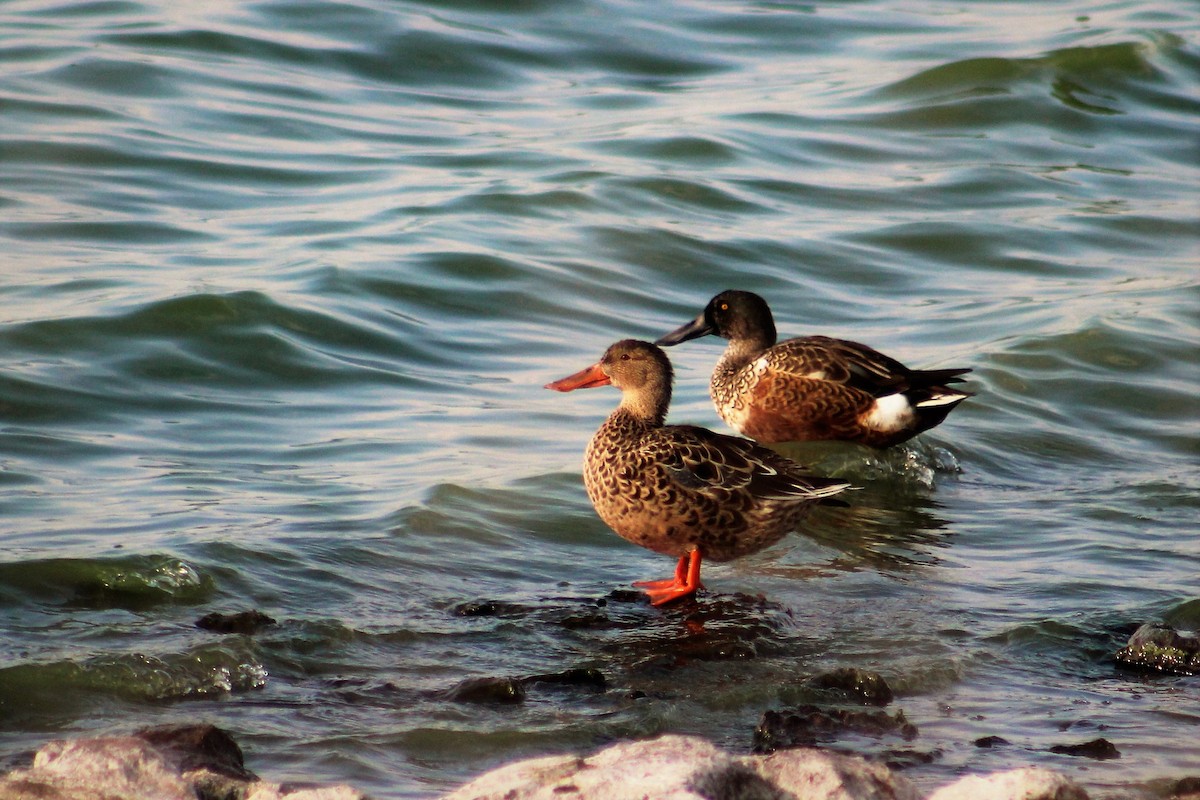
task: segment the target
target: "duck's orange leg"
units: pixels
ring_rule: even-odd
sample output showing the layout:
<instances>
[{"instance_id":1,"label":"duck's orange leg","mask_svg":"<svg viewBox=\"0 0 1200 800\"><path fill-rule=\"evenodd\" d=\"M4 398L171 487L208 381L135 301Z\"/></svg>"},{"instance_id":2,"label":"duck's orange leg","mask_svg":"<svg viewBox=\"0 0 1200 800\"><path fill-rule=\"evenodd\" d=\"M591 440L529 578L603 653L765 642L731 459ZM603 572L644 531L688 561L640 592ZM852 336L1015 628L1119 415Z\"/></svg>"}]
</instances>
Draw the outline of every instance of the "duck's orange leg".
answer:
<instances>
[{"instance_id":1,"label":"duck's orange leg","mask_svg":"<svg viewBox=\"0 0 1200 800\"><path fill-rule=\"evenodd\" d=\"M674 578L655 581L635 581L634 586L644 589L650 598L652 605L659 606L695 593L701 586L699 578L702 558L698 548L681 557L677 565Z\"/></svg>"},{"instance_id":2,"label":"duck's orange leg","mask_svg":"<svg viewBox=\"0 0 1200 800\"><path fill-rule=\"evenodd\" d=\"M678 561L674 577L670 579L638 581L633 582L633 586L646 589L662 589L678 585L685 582L688 568L689 559L689 555L685 554Z\"/></svg>"}]
</instances>

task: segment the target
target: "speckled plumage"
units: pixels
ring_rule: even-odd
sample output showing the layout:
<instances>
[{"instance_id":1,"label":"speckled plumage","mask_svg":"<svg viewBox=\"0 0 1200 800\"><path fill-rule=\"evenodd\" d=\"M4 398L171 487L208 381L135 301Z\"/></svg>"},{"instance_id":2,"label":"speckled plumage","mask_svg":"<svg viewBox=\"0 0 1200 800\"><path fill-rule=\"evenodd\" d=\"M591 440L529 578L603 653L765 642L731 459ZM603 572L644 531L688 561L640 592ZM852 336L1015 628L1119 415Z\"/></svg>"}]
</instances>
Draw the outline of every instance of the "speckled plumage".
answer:
<instances>
[{"instance_id":1,"label":"speckled plumage","mask_svg":"<svg viewBox=\"0 0 1200 800\"><path fill-rule=\"evenodd\" d=\"M814 502L849 488L845 481L805 475L801 465L745 439L723 435L694 426L664 424L671 395L672 367L661 349L644 341L624 340L611 346L598 364L547 386L564 391L610 383L622 390L622 401L591 439L584 457L584 483L597 514L621 537L653 551L686 559L694 552L706 559L726 561L754 553L782 539L802 518Z\"/></svg>"},{"instance_id":2,"label":"speckled plumage","mask_svg":"<svg viewBox=\"0 0 1200 800\"><path fill-rule=\"evenodd\" d=\"M911 370L899 362L861 343L821 336L790 339L776 344L776 329L767 303L755 293L729 290L714 297L699 317L658 340L658 344L671 345L712 333L730 341L713 372L709 387L719 416L735 430L760 442L827 440L850 441L881 448L897 444L939 424L970 393L947 387L970 369Z\"/></svg>"}]
</instances>

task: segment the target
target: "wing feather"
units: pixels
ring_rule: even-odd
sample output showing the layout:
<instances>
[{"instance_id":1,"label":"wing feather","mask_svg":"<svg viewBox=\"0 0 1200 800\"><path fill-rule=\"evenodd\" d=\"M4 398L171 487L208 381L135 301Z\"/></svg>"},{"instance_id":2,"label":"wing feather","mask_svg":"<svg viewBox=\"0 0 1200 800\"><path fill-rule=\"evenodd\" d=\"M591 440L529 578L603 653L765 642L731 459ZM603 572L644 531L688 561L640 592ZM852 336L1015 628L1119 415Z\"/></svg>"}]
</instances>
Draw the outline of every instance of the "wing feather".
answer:
<instances>
[{"instance_id":1,"label":"wing feather","mask_svg":"<svg viewBox=\"0 0 1200 800\"><path fill-rule=\"evenodd\" d=\"M668 426L657 430L643 443L643 456L661 464L673 481L682 488L707 493L747 493L761 499L810 501L834 495L849 487L846 481L804 474L803 466L749 440L720 434L694 426Z\"/></svg>"},{"instance_id":2,"label":"wing feather","mask_svg":"<svg viewBox=\"0 0 1200 800\"><path fill-rule=\"evenodd\" d=\"M822 379L849 386L877 397L947 383L962 382L958 376L971 370L967 368L932 370L911 370L900 362L862 343L822 336L812 336L783 341L770 349L767 356L773 371L798 377Z\"/></svg>"}]
</instances>

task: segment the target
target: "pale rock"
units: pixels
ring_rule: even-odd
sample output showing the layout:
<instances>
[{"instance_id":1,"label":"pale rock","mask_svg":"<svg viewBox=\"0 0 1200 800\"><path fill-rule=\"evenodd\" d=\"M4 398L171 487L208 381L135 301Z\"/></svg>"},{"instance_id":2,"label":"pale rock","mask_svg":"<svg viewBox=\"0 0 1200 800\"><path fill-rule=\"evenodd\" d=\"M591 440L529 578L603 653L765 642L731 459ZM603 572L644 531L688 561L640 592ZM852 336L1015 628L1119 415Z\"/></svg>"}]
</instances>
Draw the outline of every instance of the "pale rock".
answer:
<instances>
[{"instance_id":1,"label":"pale rock","mask_svg":"<svg viewBox=\"0 0 1200 800\"><path fill-rule=\"evenodd\" d=\"M863 759L808 749L787 750L768 756L731 757L702 738L668 735L652 740L616 744L587 757L565 756L535 759L499 767L446 796L442 800L660 800L919 800L919 793L909 781Z\"/></svg>"},{"instance_id":2,"label":"pale rock","mask_svg":"<svg viewBox=\"0 0 1200 800\"><path fill-rule=\"evenodd\" d=\"M263 782L252 784L243 800L366 800L366 796L360 792L346 785L340 785L304 788L293 788L285 785Z\"/></svg>"},{"instance_id":3,"label":"pale rock","mask_svg":"<svg viewBox=\"0 0 1200 800\"><path fill-rule=\"evenodd\" d=\"M195 793L191 783L183 779L178 769L150 744L132 737L100 737L89 739L51 741L39 750L30 769L14 771L0 781L0 796L6 800L48 797L59 799L95 798L101 786L106 795L128 800L194 800Z\"/></svg>"},{"instance_id":4,"label":"pale rock","mask_svg":"<svg viewBox=\"0 0 1200 800\"><path fill-rule=\"evenodd\" d=\"M96 800L102 798L117 800L195 800L199 797L235 797L250 800L364 800L365 795L347 786L301 787L264 782L243 767L241 750L227 733L210 725L154 727L130 736L115 736L47 742L36 754L32 766L0 776L0 800Z\"/></svg>"},{"instance_id":5,"label":"pale rock","mask_svg":"<svg viewBox=\"0 0 1200 800\"><path fill-rule=\"evenodd\" d=\"M694 774L709 776L733 764L733 760L708 742L697 738L671 735L652 740L623 743L611 746L589 757L563 756L540 758L513 763L491 771L446 796L444 800L640 800L647 797L664 800L704 800L705 796L694 791L688 783Z\"/></svg>"},{"instance_id":6,"label":"pale rock","mask_svg":"<svg viewBox=\"0 0 1200 800\"><path fill-rule=\"evenodd\" d=\"M1026 767L982 776L967 776L934 792L927 800L1089 800L1086 791L1063 775L1043 768Z\"/></svg>"},{"instance_id":7,"label":"pale rock","mask_svg":"<svg viewBox=\"0 0 1200 800\"><path fill-rule=\"evenodd\" d=\"M752 764L755 770L772 784L799 798L819 798L823 800L920 800L921 795L916 786L907 779L897 775L884 765L870 762L860 757L838 754L814 748L797 748L778 751L768 756L748 756L741 759L744 763Z\"/></svg>"}]
</instances>

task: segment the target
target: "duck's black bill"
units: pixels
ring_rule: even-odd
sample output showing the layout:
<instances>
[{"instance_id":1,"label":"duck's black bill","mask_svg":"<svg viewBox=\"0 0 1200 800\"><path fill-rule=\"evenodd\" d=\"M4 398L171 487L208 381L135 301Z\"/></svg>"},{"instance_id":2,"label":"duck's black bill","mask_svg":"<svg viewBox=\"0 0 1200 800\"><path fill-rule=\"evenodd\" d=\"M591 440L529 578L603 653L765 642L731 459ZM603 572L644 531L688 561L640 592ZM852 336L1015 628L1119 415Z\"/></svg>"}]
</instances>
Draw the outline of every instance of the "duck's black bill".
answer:
<instances>
[{"instance_id":1,"label":"duck's black bill","mask_svg":"<svg viewBox=\"0 0 1200 800\"><path fill-rule=\"evenodd\" d=\"M701 314L700 316L658 339L655 344L661 346L670 346L715 333L715 329L705 320L705 315Z\"/></svg>"}]
</instances>

